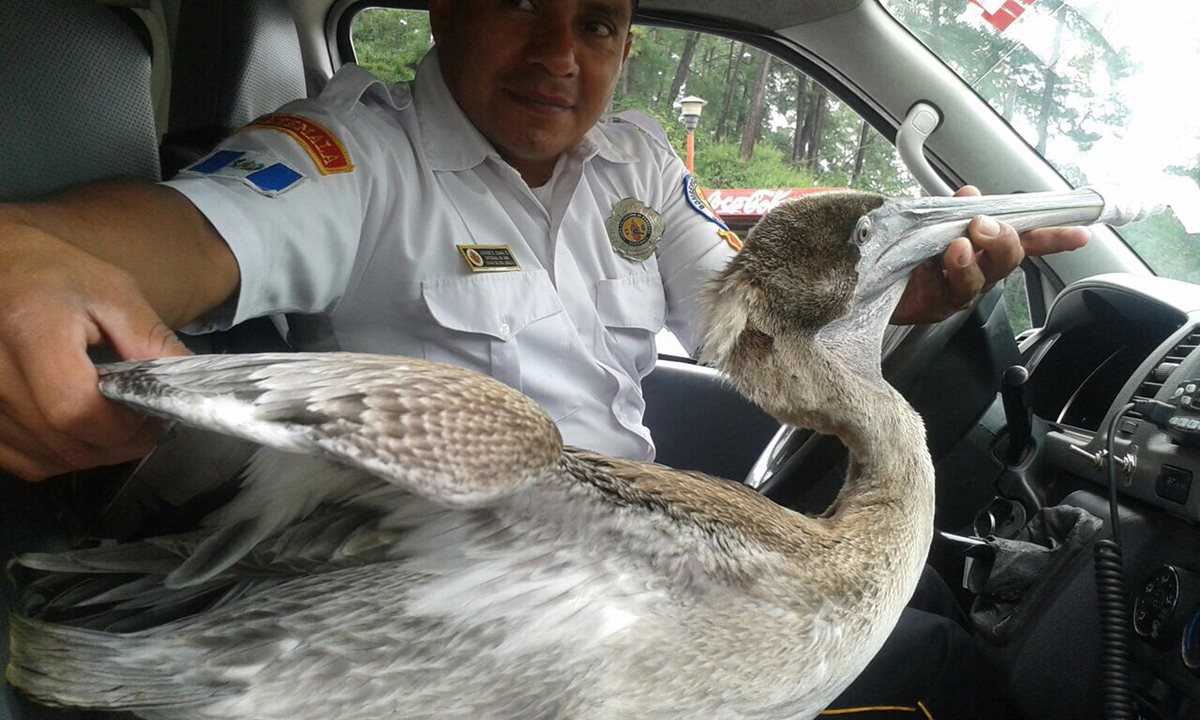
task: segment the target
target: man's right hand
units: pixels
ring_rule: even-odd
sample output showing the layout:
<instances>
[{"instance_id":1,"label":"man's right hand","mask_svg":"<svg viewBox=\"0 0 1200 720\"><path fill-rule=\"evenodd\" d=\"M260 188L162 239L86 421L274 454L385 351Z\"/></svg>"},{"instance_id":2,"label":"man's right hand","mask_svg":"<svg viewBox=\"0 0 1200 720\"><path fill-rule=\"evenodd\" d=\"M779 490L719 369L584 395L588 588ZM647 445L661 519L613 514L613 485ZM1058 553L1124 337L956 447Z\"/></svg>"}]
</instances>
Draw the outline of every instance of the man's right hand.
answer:
<instances>
[{"instance_id":1,"label":"man's right hand","mask_svg":"<svg viewBox=\"0 0 1200 720\"><path fill-rule=\"evenodd\" d=\"M17 212L0 213L0 467L28 480L37 480L72 470L127 461L144 455L154 446L158 425L142 415L104 399L97 389L97 372L87 354L88 347L106 342L122 359L140 359L189 353L154 311L131 274L29 224Z\"/></svg>"}]
</instances>

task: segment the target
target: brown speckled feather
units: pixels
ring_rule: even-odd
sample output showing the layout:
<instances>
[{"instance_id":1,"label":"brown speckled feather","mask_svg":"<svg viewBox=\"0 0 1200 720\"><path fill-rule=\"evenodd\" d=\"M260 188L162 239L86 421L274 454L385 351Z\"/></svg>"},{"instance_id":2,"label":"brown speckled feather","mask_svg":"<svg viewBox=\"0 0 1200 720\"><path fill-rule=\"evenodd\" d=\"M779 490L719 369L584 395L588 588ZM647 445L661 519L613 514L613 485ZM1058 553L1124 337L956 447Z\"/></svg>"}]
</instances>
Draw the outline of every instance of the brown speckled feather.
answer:
<instances>
[{"instance_id":1,"label":"brown speckled feather","mask_svg":"<svg viewBox=\"0 0 1200 720\"><path fill-rule=\"evenodd\" d=\"M347 353L201 356L109 365L101 369L101 393L156 415L250 439L281 450L314 453L404 484L409 490L450 505L484 504L533 480L557 460L563 447L557 429L537 404L503 384L479 374L417 359Z\"/></svg>"}]
</instances>

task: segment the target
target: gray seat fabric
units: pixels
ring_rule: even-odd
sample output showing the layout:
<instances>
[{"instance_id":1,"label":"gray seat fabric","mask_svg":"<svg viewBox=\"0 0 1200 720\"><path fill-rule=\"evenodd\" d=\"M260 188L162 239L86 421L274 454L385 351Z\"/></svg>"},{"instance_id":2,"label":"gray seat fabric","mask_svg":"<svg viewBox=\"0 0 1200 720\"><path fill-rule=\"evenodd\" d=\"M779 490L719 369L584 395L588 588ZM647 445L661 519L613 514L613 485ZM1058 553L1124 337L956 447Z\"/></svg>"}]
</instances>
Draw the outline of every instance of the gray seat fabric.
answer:
<instances>
[{"instance_id":1,"label":"gray seat fabric","mask_svg":"<svg viewBox=\"0 0 1200 720\"><path fill-rule=\"evenodd\" d=\"M173 67L169 132L184 133L212 128L235 129L288 102L306 96L306 90L301 52L294 23L288 10L286 0L181 0L174 56L187 59Z\"/></svg>"},{"instance_id":2,"label":"gray seat fabric","mask_svg":"<svg viewBox=\"0 0 1200 720\"><path fill-rule=\"evenodd\" d=\"M150 54L137 35L115 12L88 0L0 0L0 95L0 124L5 140L0 145L0 201L33 198L78 183L112 177L158 178L159 162L150 87Z\"/></svg>"},{"instance_id":3,"label":"gray seat fabric","mask_svg":"<svg viewBox=\"0 0 1200 720\"><path fill-rule=\"evenodd\" d=\"M163 174L168 177L206 153L216 142L238 128L292 100L307 96L303 62L295 26L285 0L180 0L174 43L174 63L168 132L163 144Z\"/></svg>"}]
</instances>

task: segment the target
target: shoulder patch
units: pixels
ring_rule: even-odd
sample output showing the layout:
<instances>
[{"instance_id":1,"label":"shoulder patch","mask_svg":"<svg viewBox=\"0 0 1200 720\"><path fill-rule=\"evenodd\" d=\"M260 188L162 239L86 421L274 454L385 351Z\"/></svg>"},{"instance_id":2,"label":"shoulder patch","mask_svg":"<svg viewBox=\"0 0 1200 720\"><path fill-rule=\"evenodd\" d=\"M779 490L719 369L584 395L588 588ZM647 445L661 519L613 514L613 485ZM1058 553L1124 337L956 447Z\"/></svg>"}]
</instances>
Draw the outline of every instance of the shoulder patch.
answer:
<instances>
[{"instance_id":1,"label":"shoulder patch","mask_svg":"<svg viewBox=\"0 0 1200 720\"><path fill-rule=\"evenodd\" d=\"M270 129L285 133L297 141L308 154L322 175L353 172L354 165L344 145L338 137L321 125L302 115L287 113L274 113L259 118L247 125L244 129Z\"/></svg>"},{"instance_id":2,"label":"shoulder patch","mask_svg":"<svg viewBox=\"0 0 1200 720\"><path fill-rule=\"evenodd\" d=\"M276 197L299 185L306 179L305 175L273 157L264 153L230 149L220 149L211 153L192 165L182 170L181 174L189 174L240 180L247 186L268 197Z\"/></svg>"},{"instance_id":3,"label":"shoulder patch","mask_svg":"<svg viewBox=\"0 0 1200 720\"><path fill-rule=\"evenodd\" d=\"M717 225L721 231L730 232L728 226L715 212L705 196L693 174L686 173L683 180L683 193L688 204L698 213L707 220Z\"/></svg>"}]
</instances>

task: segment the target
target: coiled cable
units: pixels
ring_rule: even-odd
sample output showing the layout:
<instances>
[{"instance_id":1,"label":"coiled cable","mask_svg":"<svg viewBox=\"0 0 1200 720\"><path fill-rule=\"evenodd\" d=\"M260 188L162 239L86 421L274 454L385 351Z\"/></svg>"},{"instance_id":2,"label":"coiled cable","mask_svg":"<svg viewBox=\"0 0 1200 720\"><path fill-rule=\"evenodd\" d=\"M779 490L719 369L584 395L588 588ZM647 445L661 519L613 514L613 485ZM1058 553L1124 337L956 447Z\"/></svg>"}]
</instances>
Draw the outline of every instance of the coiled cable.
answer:
<instances>
[{"instance_id":1,"label":"coiled cable","mask_svg":"<svg viewBox=\"0 0 1200 720\"><path fill-rule=\"evenodd\" d=\"M1130 673L1132 654L1128 631L1129 611L1125 592L1118 508L1118 490L1114 439L1118 423L1134 405L1130 403L1116 413L1108 425L1105 443L1107 473L1109 488L1110 526L1111 538L1096 542L1094 560L1099 615L1100 645L1099 667L1102 681L1102 700L1105 720L1134 720L1138 717Z\"/></svg>"}]
</instances>

